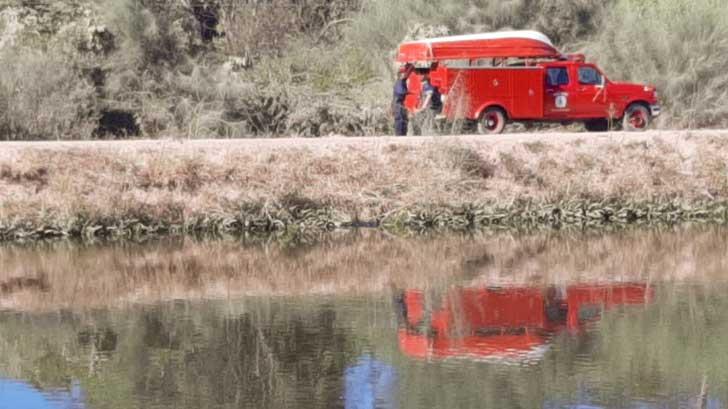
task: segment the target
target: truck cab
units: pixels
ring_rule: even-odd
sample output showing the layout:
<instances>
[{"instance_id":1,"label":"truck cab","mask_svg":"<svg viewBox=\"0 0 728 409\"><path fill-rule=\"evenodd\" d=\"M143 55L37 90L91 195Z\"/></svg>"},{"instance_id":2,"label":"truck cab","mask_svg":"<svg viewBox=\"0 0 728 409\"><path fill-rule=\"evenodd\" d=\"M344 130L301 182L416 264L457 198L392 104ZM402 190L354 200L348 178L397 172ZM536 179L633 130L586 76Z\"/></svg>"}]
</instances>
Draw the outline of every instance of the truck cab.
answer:
<instances>
[{"instance_id":1,"label":"truck cab","mask_svg":"<svg viewBox=\"0 0 728 409\"><path fill-rule=\"evenodd\" d=\"M449 121L466 120L476 124L479 131L485 134L502 133L509 122L551 122L562 123L583 122L588 131L606 131L615 125L621 125L625 131L642 131L648 128L652 120L660 114L660 107L655 88L651 86L610 81L600 68L579 54L567 55L559 53L549 39L539 32L518 31L438 38L405 43L400 46L397 62L411 64L417 67L416 74L410 77L409 87L411 94L404 103L412 111L417 109L421 100L420 77L428 73L444 98L443 118Z\"/></svg>"},{"instance_id":2,"label":"truck cab","mask_svg":"<svg viewBox=\"0 0 728 409\"><path fill-rule=\"evenodd\" d=\"M596 65L578 59L541 64L545 77L544 100L544 120L565 121L583 120L589 131L607 131L610 123L622 119L622 125L625 130L638 131L646 129L652 119L660 114L660 109L655 88L643 85L611 82Z\"/></svg>"}]
</instances>

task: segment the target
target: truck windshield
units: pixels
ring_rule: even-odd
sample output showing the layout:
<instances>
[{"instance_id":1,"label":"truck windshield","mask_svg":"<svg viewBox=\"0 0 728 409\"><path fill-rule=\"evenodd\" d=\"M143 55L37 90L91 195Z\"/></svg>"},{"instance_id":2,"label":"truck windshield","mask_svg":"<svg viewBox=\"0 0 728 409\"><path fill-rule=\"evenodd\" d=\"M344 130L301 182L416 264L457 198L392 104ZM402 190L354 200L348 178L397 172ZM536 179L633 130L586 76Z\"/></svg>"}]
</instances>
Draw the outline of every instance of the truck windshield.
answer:
<instances>
[{"instance_id":1,"label":"truck windshield","mask_svg":"<svg viewBox=\"0 0 728 409\"><path fill-rule=\"evenodd\" d=\"M568 72L566 67L556 67L552 68L547 68L547 85L552 86L566 85L569 83L569 79Z\"/></svg>"},{"instance_id":2,"label":"truck windshield","mask_svg":"<svg viewBox=\"0 0 728 409\"><path fill-rule=\"evenodd\" d=\"M592 67L579 67L579 83L583 85L600 85L602 82L602 78L598 71Z\"/></svg>"}]
</instances>

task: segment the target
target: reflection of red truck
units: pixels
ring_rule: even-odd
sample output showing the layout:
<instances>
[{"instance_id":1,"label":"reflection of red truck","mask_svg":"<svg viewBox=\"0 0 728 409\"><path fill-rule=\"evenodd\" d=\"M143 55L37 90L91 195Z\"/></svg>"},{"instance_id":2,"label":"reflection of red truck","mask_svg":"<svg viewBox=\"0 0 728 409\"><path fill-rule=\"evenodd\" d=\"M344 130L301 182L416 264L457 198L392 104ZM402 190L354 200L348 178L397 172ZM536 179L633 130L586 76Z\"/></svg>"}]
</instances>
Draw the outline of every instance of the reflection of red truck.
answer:
<instances>
[{"instance_id":1,"label":"reflection of red truck","mask_svg":"<svg viewBox=\"0 0 728 409\"><path fill-rule=\"evenodd\" d=\"M576 331L600 316L601 312L620 305L643 304L652 298L652 290L645 284L621 284L617 285L574 285L560 291L554 287L543 290L539 288L460 288L448 292L438 304L429 306L424 293L414 290L405 291L402 295L401 304L402 325L399 331L400 349L408 355L420 358L466 357L480 359L509 360L538 359L545 349L551 335L562 330Z\"/></svg>"},{"instance_id":2,"label":"reflection of red truck","mask_svg":"<svg viewBox=\"0 0 728 409\"><path fill-rule=\"evenodd\" d=\"M501 133L508 121L531 122L584 122L588 130L607 131L611 121L621 121L624 130L645 130L654 116L661 114L655 89L650 86L609 81L596 65L585 62L583 55L563 55L557 51L549 39L541 33L525 31L447 37L402 43L396 61L416 65L418 74L429 73L432 81L439 89L445 100L444 113L448 120L464 119L476 122L481 133ZM409 86L411 94L406 101L407 108L414 111L420 102L420 76L411 76Z\"/></svg>"}]
</instances>

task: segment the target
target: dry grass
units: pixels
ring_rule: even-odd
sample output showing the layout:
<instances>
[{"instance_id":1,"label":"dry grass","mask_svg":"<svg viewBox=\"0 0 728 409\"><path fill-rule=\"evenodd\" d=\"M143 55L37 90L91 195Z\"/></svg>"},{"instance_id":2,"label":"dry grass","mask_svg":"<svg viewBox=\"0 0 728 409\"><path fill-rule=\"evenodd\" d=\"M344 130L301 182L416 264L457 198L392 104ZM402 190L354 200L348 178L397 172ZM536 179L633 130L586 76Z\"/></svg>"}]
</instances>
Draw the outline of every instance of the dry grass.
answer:
<instances>
[{"instance_id":1,"label":"dry grass","mask_svg":"<svg viewBox=\"0 0 728 409\"><path fill-rule=\"evenodd\" d=\"M147 142L5 145L0 154L0 225L26 223L41 225L45 222L63 223L78 218L100 220L135 218L181 223L194 218L238 213L244 204L266 206L283 203L285 197L297 197L321 207L332 209L348 220L378 220L391 212L417 205L453 206L486 203L506 205L522 198L544 203L583 198L594 200L680 201L688 203L705 200L719 201L728 199L728 133L707 131L702 133L664 132L639 135L615 134L587 138L557 134L503 136L496 138L469 137L441 139L347 139L256 141Z\"/></svg>"},{"instance_id":2,"label":"dry grass","mask_svg":"<svg viewBox=\"0 0 728 409\"><path fill-rule=\"evenodd\" d=\"M611 78L651 83L657 87L665 112L656 125L663 128L674 128L725 127L727 123L728 75L723 68L728 62L728 9L721 0L664 0L652 2L633 0L616 0L603 20L601 26L584 45L589 55L598 60Z\"/></svg>"},{"instance_id":3,"label":"dry grass","mask_svg":"<svg viewBox=\"0 0 728 409\"><path fill-rule=\"evenodd\" d=\"M93 101L95 89L85 81L79 80L79 70L66 63L64 56L55 50L51 51L4 49L0 49L0 140L73 139L82 137L92 132L98 119Z\"/></svg>"},{"instance_id":4,"label":"dry grass","mask_svg":"<svg viewBox=\"0 0 728 409\"><path fill-rule=\"evenodd\" d=\"M247 296L279 296L382 293L393 289L438 287L455 284L476 285L506 285L510 284L555 285L579 282L654 281L672 280L705 281L724 280L728 262L723 256L728 249L728 237L722 228L687 228L675 230L628 231L604 235L549 233L527 236L504 234L495 235L395 238L373 231L340 235L310 247L290 247L276 243L244 246L234 241L219 242L179 240L140 245L132 244L113 246L78 246L66 242L42 247L0 247L0 308L33 310L78 309L177 299L221 298Z\"/></svg>"}]
</instances>

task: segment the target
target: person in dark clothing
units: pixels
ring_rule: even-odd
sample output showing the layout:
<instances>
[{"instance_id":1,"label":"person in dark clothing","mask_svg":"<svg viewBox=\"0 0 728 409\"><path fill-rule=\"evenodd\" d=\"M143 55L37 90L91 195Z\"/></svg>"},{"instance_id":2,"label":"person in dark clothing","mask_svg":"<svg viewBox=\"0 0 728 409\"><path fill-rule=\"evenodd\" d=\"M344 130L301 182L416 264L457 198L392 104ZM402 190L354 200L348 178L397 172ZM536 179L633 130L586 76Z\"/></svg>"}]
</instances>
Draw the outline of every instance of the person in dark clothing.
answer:
<instances>
[{"instance_id":1,"label":"person in dark clothing","mask_svg":"<svg viewBox=\"0 0 728 409\"><path fill-rule=\"evenodd\" d=\"M443 106L442 101L442 97L440 93L438 88L431 82L430 77L426 75L423 79L422 88L422 93L425 99L421 111L428 108L432 111L438 116L442 111Z\"/></svg>"},{"instance_id":2,"label":"person in dark clothing","mask_svg":"<svg viewBox=\"0 0 728 409\"><path fill-rule=\"evenodd\" d=\"M406 136L408 131L409 115L408 111L405 105L405 100L408 93L408 88L407 81L413 70L411 65L407 64L399 70L399 76L394 86L392 112L393 110L395 134L397 136Z\"/></svg>"},{"instance_id":3,"label":"person in dark clothing","mask_svg":"<svg viewBox=\"0 0 728 409\"><path fill-rule=\"evenodd\" d=\"M423 99L420 108L415 111L415 113L418 117L416 122L417 134L430 133L436 130L436 117L441 114L443 108L442 97L437 86L432 83L428 74L425 74L422 78L422 92L421 94Z\"/></svg>"}]
</instances>

